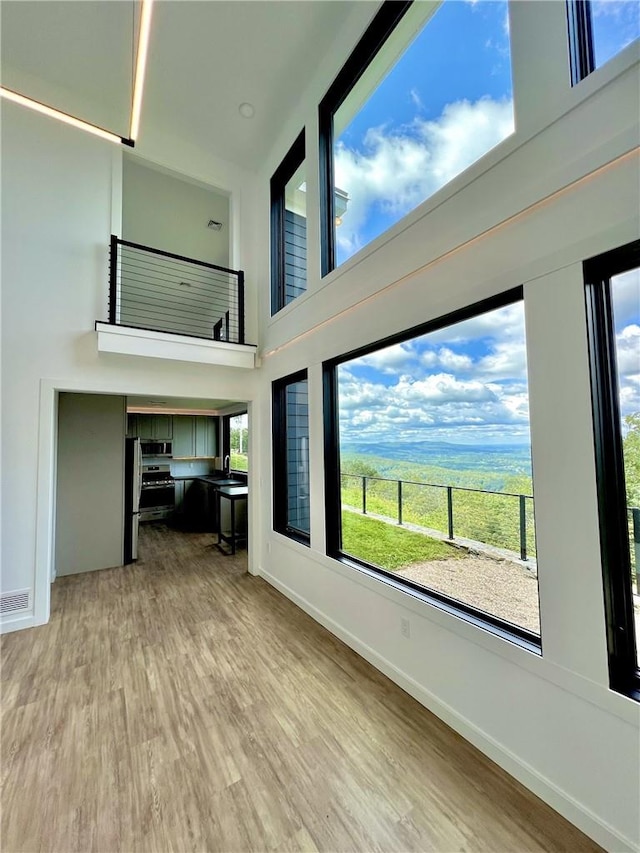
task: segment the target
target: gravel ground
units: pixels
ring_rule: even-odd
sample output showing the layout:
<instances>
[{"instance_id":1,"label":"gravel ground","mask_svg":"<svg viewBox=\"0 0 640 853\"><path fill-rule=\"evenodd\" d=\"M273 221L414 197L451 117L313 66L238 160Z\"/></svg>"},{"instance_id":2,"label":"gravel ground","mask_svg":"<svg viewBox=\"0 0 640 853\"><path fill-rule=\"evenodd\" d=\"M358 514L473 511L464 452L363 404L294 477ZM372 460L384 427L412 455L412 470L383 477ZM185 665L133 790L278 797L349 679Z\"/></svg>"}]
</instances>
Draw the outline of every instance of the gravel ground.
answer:
<instances>
[{"instance_id":1,"label":"gravel ground","mask_svg":"<svg viewBox=\"0 0 640 853\"><path fill-rule=\"evenodd\" d=\"M470 555L461 559L449 559L417 563L394 572L412 581L448 595L538 634L540 633L537 578L533 573L511 562L477 555Z\"/></svg>"}]
</instances>

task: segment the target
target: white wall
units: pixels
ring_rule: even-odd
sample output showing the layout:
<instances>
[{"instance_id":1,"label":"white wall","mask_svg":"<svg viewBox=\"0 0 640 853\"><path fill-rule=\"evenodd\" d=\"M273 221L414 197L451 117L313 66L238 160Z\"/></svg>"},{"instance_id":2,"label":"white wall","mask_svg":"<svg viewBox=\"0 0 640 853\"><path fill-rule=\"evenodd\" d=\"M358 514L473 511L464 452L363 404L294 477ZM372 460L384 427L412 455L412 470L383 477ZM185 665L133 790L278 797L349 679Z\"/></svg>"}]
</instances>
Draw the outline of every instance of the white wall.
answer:
<instances>
[{"instance_id":1,"label":"white wall","mask_svg":"<svg viewBox=\"0 0 640 853\"><path fill-rule=\"evenodd\" d=\"M229 267L229 199L223 194L149 167L130 156L125 155L123 161L122 232L121 237L144 245L225 267ZM214 231L206 226L210 218L223 223L222 231Z\"/></svg>"},{"instance_id":2,"label":"white wall","mask_svg":"<svg viewBox=\"0 0 640 853\"><path fill-rule=\"evenodd\" d=\"M97 354L92 324L106 312L107 239L111 228L112 169L119 170L108 145L10 105L3 107L3 396L3 477L2 590L32 587L47 558L46 524L51 495L56 389L250 400L252 554L270 581L559 810L611 850L637 849L639 818L638 758L640 747L638 705L608 690L581 270L581 260L639 236L637 159L638 71L628 51L574 90L554 79L551 69L567 69L565 38L551 36L563 22L563 3L513 2L512 43L520 46L514 69L518 133L326 279L319 278L317 143L317 104L358 35L349 21L336 36L336 50L327 54L313 84L283 118L281 135L256 179L231 164L215 161L201 148L149 132L137 151L151 161L232 193L232 265L248 272L248 341L260 334L264 368L258 373ZM325 555L321 361L519 284L525 285L538 543L543 655L537 656ZM290 541L271 530L270 382L304 366L310 370L311 549ZM309 230L308 292L273 319L269 318L269 178L303 125L307 126ZM400 617L411 619L411 640L400 637Z\"/></svg>"},{"instance_id":3,"label":"white wall","mask_svg":"<svg viewBox=\"0 0 640 853\"><path fill-rule=\"evenodd\" d=\"M58 401L58 429L55 540L55 572L60 576L122 565L124 525L124 444L126 411L124 396L60 393Z\"/></svg>"},{"instance_id":4,"label":"white wall","mask_svg":"<svg viewBox=\"0 0 640 853\"><path fill-rule=\"evenodd\" d=\"M262 575L605 847L615 850L637 849L640 841L640 711L638 704L609 690L599 542L582 267L582 260L638 238L640 233L639 96L637 45L572 90L569 84L564 3L515 2L511 11L517 133L337 270L320 279L317 159L317 105L329 82L322 71L289 118L261 176L259 254L268 255L268 180L303 124L307 127L308 292L273 318L269 316L267 268L259 282L262 356L261 419L270 419L270 381L307 367L310 393L311 549L273 532L269 511L264 511L260 563ZM325 556L321 362L523 283L525 298L543 654L534 655L375 577ZM261 481L270 482L270 459L266 450L262 457ZM401 637L400 623L403 616L411 620L411 639Z\"/></svg>"},{"instance_id":5,"label":"white wall","mask_svg":"<svg viewBox=\"0 0 640 853\"><path fill-rule=\"evenodd\" d=\"M27 613L14 627L45 621L48 613L48 587L46 569L53 561L51 548L57 390L67 391L240 400L253 400L255 393L254 371L98 353L94 328L95 319L106 319L108 284L108 245L113 221L111 205L120 181L121 152L108 143L14 105L2 103L2 508L1 590L28 589L36 592L35 613ZM198 162L199 179L211 172L211 180L217 179L220 165L202 156ZM175 169L185 164L176 157ZM238 192L248 198L244 185Z\"/></svg>"}]
</instances>

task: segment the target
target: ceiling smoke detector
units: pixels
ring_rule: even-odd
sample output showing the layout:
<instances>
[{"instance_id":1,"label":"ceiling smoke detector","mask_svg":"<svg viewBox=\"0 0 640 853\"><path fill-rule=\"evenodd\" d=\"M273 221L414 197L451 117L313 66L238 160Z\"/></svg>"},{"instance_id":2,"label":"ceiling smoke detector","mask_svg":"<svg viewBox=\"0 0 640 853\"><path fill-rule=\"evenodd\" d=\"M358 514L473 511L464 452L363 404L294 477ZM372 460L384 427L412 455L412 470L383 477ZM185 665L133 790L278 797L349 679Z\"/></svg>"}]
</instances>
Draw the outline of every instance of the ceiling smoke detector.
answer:
<instances>
[{"instance_id":1,"label":"ceiling smoke detector","mask_svg":"<svg viewBox=\"0 0 640 853\"><path fill-rule=\"evenodd\" d=\"M244 118L249 119L253 118L255 114L255 108L250 102L244 102L239 105L239 111L240 115Z\"/></svg>"},{"instance_id":2,"label":"ceiling smoke detector","mask_svg":"<svg viewBox=\"0 0 640 853\"><path fill-rule=\"evenodd\" d=\"M212 219L208 221L207 227L211 229L216 231L220 231L223 227L223 223L218 221Z\"/></svg>"}]
</instances>

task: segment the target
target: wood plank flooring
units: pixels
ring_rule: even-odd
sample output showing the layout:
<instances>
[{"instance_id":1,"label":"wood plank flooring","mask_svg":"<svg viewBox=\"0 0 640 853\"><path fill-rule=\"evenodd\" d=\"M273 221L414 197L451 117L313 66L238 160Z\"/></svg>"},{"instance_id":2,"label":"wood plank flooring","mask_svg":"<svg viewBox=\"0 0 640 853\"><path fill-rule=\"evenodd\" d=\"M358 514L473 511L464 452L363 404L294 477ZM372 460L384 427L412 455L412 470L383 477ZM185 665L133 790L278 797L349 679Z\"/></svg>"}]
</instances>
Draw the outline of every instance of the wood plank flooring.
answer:
<instances>
[{"instance_id":1,"label":"wood plank flooring","mask_svg":"<svg viewBox=\"0 0 640 853\"><path fill-rule=\"evenodd\" d=\"M245 554L226 559L211 545L211 535L175 533L161 525L144 528L138 564L64 578L54 584L51 624L2 637L2 851L154 851L498 851L595 851L599 848L262 580L245 574Z\"/></svg>"}]
</instances>

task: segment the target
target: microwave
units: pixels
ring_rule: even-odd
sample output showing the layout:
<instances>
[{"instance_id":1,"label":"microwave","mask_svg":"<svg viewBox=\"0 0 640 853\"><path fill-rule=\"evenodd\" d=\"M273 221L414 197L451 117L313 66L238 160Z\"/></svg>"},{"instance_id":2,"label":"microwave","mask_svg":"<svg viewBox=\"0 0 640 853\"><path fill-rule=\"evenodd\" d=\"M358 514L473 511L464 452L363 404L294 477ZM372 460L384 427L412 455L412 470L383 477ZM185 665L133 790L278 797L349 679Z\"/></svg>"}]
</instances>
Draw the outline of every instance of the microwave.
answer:
<instances>
[{"instance_id":1,"label":"microwave","mask_svg":"<svg viewBox=\"0 0 640 853\"><path fill-rule=\"evenodd\" d=\"M141 451L143 456L152 456L157 457L159 456L172 457L172 441L141 440Z\"/></svg>"}]
</instances>

